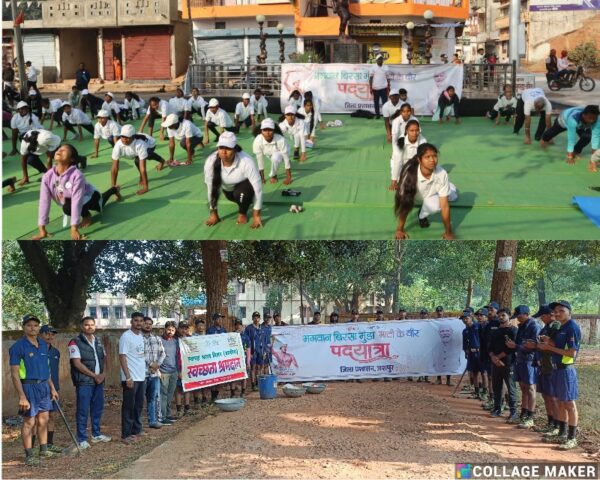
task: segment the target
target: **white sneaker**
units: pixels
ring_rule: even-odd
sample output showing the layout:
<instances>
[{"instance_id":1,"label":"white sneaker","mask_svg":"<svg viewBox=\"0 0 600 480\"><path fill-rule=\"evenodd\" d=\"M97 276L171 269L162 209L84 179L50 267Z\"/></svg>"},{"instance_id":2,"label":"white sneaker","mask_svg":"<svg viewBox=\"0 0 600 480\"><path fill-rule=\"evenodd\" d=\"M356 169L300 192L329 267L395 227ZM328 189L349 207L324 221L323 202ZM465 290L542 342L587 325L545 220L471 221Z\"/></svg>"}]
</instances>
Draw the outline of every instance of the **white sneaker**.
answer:
<instances>
[{"instance_id":1,"label":"white sneaker","mask_svg":"<svg viewBox=\"0 0 600 480\"><path fill-rule=\"evenodd\" d=\"M91 446L87 441L84 441L79 443L79 449L82 450L88 449L92 447Z\"/></svg>"},{"instance_id":2,"label":"white sneaker","mask_svg":"<svg viewBox=\"0 0 600 480\"><path fill-rule=\"evenodd\" d=\"M99 443L101 442L106 443L111 441L113 439L112 438L103 434L100 434L102 435L92 437L91 440L92 443Z\"/></svg>"}]
</instances>

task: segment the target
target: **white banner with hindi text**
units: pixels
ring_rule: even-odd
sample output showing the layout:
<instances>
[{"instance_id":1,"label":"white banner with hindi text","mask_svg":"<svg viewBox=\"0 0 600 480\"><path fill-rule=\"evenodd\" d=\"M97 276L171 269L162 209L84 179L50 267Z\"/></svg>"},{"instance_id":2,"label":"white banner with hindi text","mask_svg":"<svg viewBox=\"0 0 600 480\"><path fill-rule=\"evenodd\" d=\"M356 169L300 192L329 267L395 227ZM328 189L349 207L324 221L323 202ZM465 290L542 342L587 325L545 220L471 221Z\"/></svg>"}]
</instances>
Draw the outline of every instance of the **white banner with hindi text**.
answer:
<instances>
[{"instance_id":1,"label":"white banner with hindi text","mask_svg":"<svg viewBox=\"0 0 600 480\"><path fill-rule=\"evenodd\" d=\"M223 383L247 379L246 363L240 333L226 333L221 334L184 337L179 338L182 363L182 384L185 392Z\"/></svg>"},{"instance_id":2,"label":"white banner with hindi text","mask_svg":"<svg viewBox=\"0 0 600 480\"><path fill-rule=\"evenodd\" d=\"M351 113L359 109L374 112L373 96L369 86L369 73L373 65L367 64L292 64L284 63L282 67L282 77L280 98L282 111L289 102L289 96L293 90L298 90L303 94L307 91L311 91L317 100L321 113ZM406 65L394 64L388 66L391 85L392 89L406 88L409 100L417 115L432 115L442 92L450 85L454 86L460 98L462 94L463 70L462 65L447 64L443 65Z\"/></svg>"},{"instance_id":3,"label":"white banner with hindi text","mask_svg":"<svg viewBox=\"0 0 600 480\"><path fill-rule=\"evenodd\" d=\"M466 366L462 345L463 322L455 318L444 319L368 322L337 324L273 327L273 371L278 377L278 381L290 382L431 375L463 374Z\"/></svg>"}]
</instances>

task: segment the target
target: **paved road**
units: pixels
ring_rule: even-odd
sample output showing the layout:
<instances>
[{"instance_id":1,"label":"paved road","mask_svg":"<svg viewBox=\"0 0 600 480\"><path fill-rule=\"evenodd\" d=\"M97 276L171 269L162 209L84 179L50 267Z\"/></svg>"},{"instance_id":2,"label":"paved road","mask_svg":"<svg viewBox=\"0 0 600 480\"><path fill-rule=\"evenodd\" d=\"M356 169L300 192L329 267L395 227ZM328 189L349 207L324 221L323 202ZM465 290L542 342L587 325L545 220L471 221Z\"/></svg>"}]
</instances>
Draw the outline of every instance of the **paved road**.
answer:
<instances>
[{"instance_id":1,"label":"paved road","mask_svg":"<svg viewBox=\"0 0 600 480\"><path fill-rule=\"evenodd\" d=\"M545 74L535 74L536 87L542 87L546 93L547 98L552 102L559 103L563 105L574 106L585 106L589 104L599 103L600 95L600 81L596 79L596 88L591 92L582 92L577 84L574 88L561 90L556 92L549 90L546 79Z\"/></svg>"}]
</instances>

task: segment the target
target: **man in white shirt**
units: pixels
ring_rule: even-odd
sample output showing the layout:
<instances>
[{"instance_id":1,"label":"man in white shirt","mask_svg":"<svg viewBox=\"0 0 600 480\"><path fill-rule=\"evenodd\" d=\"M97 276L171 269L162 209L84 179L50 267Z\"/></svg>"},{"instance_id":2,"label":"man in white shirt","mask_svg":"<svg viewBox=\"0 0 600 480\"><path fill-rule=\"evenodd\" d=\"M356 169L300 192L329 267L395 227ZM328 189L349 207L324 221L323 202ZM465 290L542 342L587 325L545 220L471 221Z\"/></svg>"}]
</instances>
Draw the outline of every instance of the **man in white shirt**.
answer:
<instances>
[{"instance_id":1,"label":"man in white shirt","mask_svg":"<svg viewBox=\"0 0 600 480\"><path fill-rule=\"evenodd\" d=\"M390 89L390 84L388 67L383 65L383 54L378 54L376 57L376 64L371 67L369 82L372 95L373 95L376 119L380 119L380 99L382 104L386 104L388 97L388 93Z\"/></svg>"},{"instance_id":2,"label":"man in white shirt","mask_svg":"<svg viewBox=\"0 0 600 480\"><path fill-rule=\"evenodd\" d=\"M152 97L149 101L149 105L145 116L140 127L140 132L143 132L147 122L149 125L149 136L153 135L155 119L161 119L161 123L165 121L167 116L172 113L172 109L170 105L166 100L162 100L158 97ZM162 141L165 139L164 134L164 128L160 129L159 139Z\"/></svg>"},{"instance_id":3,"label":"man in white shirt","mask_svg":"<svg viewBox=\"0 0 600 480\"><path fill-rule=\"evenodd\" d=\"M94 133L94 128L91 119L83 112L77 108L73 107L69 102L63 102L63 112L62 119L64 126L64 132L63 141L67 141L67 132L72 132L80 141L83 140L82 127L84 128L93 135ZM74 127L78 127L79 136L78 137Z\"/></svg>"},{"instance_id":4,"label":"man in white shirt","mask_svg":"<svg viewBox=\"0 0 600 480\"><path fill-rule=\"evenodd\" d=\"M208 105L208 111L206 112L204 138L205 138L204 145L208 144L210 140L209 133L208 135L209 130L218 138L225 131L235 132L235 128L233 127L233 123L228 113L219 106L219 101L215 98L211 98Z\"/></svg>"},{"instance_id":5,"label":"man in white shirt","mask_svg":"<svg viewBox=\"0 0 600 480\"><path fill-rule=\"evenodd\" d=\"M286 134L294 141L294 159L300 159L300 163L306 161L306 142L304 121L296 117L296 111L294 107L288 104L284 111L285 118L279 125L282 134Z\"/></svg>"},{"instance_id":6,"label":"man in white shirt","mask_svg":"<svg viewBox=\"0 0 600 480\"><path fill-rule=\"evenodd\" d=\"M132 444L137 440L137 436L142 434L143 430L142 423L142 411L144 404L145 382L145 372L146 368L144 339L141 331L143 323L144 315L139 312L133 312L131 318L131 328L122 335L119 341L119 357L121 369L120 375L123 392L123 401L121 412L122 431L121 436L123 443Z\"/></svg>"},{"instance_id":7,"label":"man in white shirt","mask_svg":"<svg viewBox=\"0 0 600 480\"><path fill-rule=\"evenodd\" d=\"M518 134L521 128L525 125L525 144L531 144L531 138L530 129L532 112L538 112L540 117L537 130L535 136L536 141L540 141L545 130L551 128L551 118L552 106L550 102L545 96L543 89L539 88L531 88L523 91L517 102L516 117L513 133Z\"/></svg>"},{"instance_id":8,"label":"man in white shirt","mask_svg":"<svg viewBox=\"0 0 600 480\"><path fill-rule=\"evenodd\" d=\"M183 164L174 160L175 140L179 140L181 147L187 152L187 161L182 165L191 165L193 156L195 152L195 148L199 146L203 149L203 138L201 130L189 120L180 120L177 114L173 113L168 115L167 119L160 126L166 128L169 141L169 150L170 154L169 161L170 166L178 166Z\"/></svg>"},{"instance_id":9,"label":"man in white shirt","mask_svg":"<svg viewBox=\"0 0 600 480\"><path fill-rule=\"evenodd\" d=\"M268 100L264 96L260 88L256 88L250 102L254 110L255 120L257 122L268 117L267 109L268 107Z\"/></svg>"},{"instance_id":10,"label":"man in white shirt","mask_svg":"<svg viewBox=\"0 0 600 480\"><path fill-rule=\"evenodd\" d=\"M99 149L100 139L108 140L107 141L113 148L119 137L121 128L118 123L110 119L110 113L105 110L100 110L97 115L98 120L94 128L94 144L95 152L92 156L92 158L97 158Z\"/></svg>"},{"instance_id":11,"label":"man in white shirt","mask_svg":"<svg viewBox=\"0 0 600 480\"><path fill-rule=\"evenodd\" d=\"M401 105L399 93L397 89L390 90L389 99L382 107L382 112L384 119L387 137L387 142L391 143L392 140L391 135L391 126L390 117L395 113L400 110Z\"/></svg>"},{"instance_id":12,"label":"man in white shirt","mask_svg":"<svg viewBox=\"0 0 600 480\"><path fill-rule=\"evenodd\" d=\"M122 122L120 113L121 109L118 104L114 97L114 93L109 92L104 95L104 101L100 109L107 111L112 115L113 119L120 123Z\"/></svg>"},{"instance_id":13,"label":"man in white shirt","mask_svg":"<svg viewBox=\"0 0 600 480\"><path fill-rule=\"evenodd\" d=\"M169 100L169 104L171 108L171 113L175 113L180 119L183 119L186 109L188 106L188 100L185 98L183 90L180 88L176 88L176 96Z\"/></svg>"},{"instance_id":14,"label":"man in white shirt","mask_svg":"<svg viewBox=\"0 0 600 480\"><path fill-rule=\"evenodd\" d=\"M238 133L242 123L247 127L254 129L255 125L254 114L254 110L250 102L250 94L246 92L242 95L242 102L239 102L236 106L234 120L235 118L235 132Z\"/></svg>"},{"instance_id":15,"label":"man in white shirt","mask_svg":"<svg viewBox=\"0 0 600 480\"><path fill-rule=\"evenodd\" d=\"M270 179L270 183L277 183L277 172L280 164L283 162L285 166L286 179L283 181L284 185L288 185L292 182L291 167L289 156L289 148L287 142L283 136L275 133L275 123L270 117L261 122L261 132L255 139L253 143L253 152L256 157L261 178L264 184L266 181L264 171L264 158L269 157L271 161L271 167L269 175Z\"/></svg>"},{"instance_id":16,"label":"man in white shirt","mask_svg":"<svg viewBox=\"0 0 600 480\"><path fill-rule=\"evenodd\" d=\"M38 70L33 66L31 61L27 61L25 64L26 68L27 86L27 91L31 88L38 90L37 84L37 80Z\"/></svg>"},{"instance_id":17,"label":"man in white shirt","mask_svg":"<svg viewBox=\"0 0 600 480\"><path fill-rule=\"evenodd\" d=\"M41 101L43 109L42 124L43 124L47 114L50 119L50 123L49 130L53 130L55 120L58 126L62 125L62 107L63 101L60 99L55 99L51 100L47 98L45 98Z\"/></svg>"},{"instance_id":18,"label":"man in white shirt","mask_svg":"<svg viewBox=\"0 0 600 480\"><path fill-rule=\"evenodd\" d=\"M187 100L187 104L185 108L185 116L187 120L193 121L193 114L196 113L200 114L203 120L205 118L207 102L203 98L200 94L198 87L194 87L191 91L191 97Z\"/></svg>"},{"instance_id":19,"label":"man in white shirt","mask_svg":"<svg viewBox=\"0 0 600 480\"><path fill-rule=\"evenodd\" d=\"M17 102L16 110L18 113L11 118L10 126L12 131L12 149L9 155L11 156L17 154L17 139L22 139L24 134L33 129L43 129L43 127L36 115L30 112L29 105L23 101Z\"/></svg>"}]
</instances>

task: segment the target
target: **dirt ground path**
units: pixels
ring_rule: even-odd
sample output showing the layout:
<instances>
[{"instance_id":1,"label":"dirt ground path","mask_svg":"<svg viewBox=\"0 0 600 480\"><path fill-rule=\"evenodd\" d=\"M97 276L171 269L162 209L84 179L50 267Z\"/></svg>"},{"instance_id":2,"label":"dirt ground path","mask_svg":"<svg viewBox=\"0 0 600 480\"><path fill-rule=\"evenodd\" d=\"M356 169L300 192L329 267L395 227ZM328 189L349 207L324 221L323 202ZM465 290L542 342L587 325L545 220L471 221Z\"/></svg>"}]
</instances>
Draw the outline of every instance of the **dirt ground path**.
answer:
<instances>
[{"instance_id":1,"label":"dirt ground path","mask_svg":"<svg viewBox=\"0 0 600 480\"><path fill-rule=\"evenodd\" d=\"M403 380L386 383L382 382L348 383L330 382L322 395L307 395L296 399L281 397L263 402L253 393L246 407L239 412L225 413L207 419L180 433L117 473L114 478L261 478L270 477L305 478L454 478L454 463L470 462L585 461L581 451L562 452L540 442L537 434L526 432L505 424L503 420L489 418L480 407L480 401L451 397L451 387L410 383Z\"/></svg>"}]
</instances>

